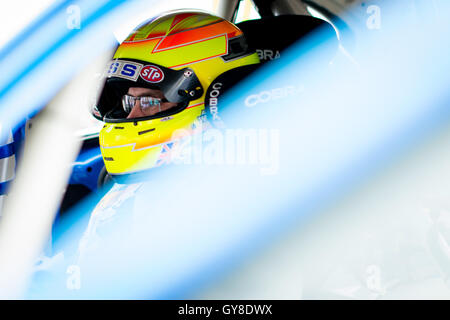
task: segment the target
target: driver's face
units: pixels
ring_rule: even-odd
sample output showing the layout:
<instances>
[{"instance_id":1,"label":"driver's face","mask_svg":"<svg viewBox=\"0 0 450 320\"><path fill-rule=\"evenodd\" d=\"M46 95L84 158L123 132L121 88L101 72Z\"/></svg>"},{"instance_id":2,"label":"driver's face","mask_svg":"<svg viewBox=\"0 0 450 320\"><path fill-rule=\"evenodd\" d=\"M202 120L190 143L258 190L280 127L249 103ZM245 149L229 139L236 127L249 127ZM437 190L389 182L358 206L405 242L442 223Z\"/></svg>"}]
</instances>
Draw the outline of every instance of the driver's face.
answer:
<instances>
[{"instance_id":1,"label":"driver's face","mask_svg":"<svg viewBox=\"0 0 450 320\"><path fill-rule=\"evenodd\" d=\"M152 106L145 109L141 108L140 102L141 101L137 100L134 106L129 114L128 113L127 119L134 118L142 117L151 116L159 112L167 110L176 106L176 103L168 102L161 102L161 106ZM135 97L149 96L160 99L164 98L162 91L158 90L151 89L138 87L132 87L128 90L127 94Z\"/></svg>"}]
</instances>

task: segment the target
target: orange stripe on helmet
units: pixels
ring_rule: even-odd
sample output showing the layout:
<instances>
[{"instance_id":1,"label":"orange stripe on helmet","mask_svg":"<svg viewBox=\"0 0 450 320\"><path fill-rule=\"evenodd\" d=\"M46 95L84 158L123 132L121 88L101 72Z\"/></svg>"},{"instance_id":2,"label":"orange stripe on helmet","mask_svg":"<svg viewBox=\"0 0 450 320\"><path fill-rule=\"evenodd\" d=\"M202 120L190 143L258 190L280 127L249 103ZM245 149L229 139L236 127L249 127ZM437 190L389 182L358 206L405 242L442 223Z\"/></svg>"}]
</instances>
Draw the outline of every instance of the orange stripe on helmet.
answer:
<instances>
[{"instance_id":1,"label":"orange stripe on helmet","mask_svg":"<svg viewBox=\"0 0 450 320\"><path fill-rule=\"evenodd\" d=\"M219 34L227 34L227 38L233 38L243 33L236 30L236 28L231 25L226 21L221 21L221 22L212 24L202 27L189 30L182 31L174 34L163 37L156 46L153 50L153 53L187 45L216 37Z\"/></svg>"},{"instance_id":2,"label":"orange stripe on helmet","mask_svg":"<svg viewBox=\"0 0 450 320\"><path fill-rule=\"evenodd\" d=\"M169 30L172 30L177 24L181 22L187 18L188 18L195 15L195 13L181 13L183 14L176 15L173 19L172 23Z\"/></svg>"}]
</instances>

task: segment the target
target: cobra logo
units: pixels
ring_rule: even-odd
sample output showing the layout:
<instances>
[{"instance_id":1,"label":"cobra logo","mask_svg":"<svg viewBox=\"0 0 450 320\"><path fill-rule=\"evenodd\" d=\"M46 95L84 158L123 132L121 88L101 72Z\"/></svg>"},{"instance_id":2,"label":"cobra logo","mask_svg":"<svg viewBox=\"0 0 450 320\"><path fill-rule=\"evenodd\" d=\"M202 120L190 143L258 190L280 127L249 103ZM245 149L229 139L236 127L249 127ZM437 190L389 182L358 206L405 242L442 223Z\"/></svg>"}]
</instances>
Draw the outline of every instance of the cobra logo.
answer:
<instances>
[{"instance_id":1,"label":"cobra logo","mask_svg":"<svg viewBox=\"0 0 450 320\"><path fill-rule=\"evenodd\" d=\"M147 65L142 68L142 69L140 73L141 78L148 82L152 83L156 83L161 82L164 78L164 74L162 70L158 67L153 65Z\"/></svg>"}]
</instances>

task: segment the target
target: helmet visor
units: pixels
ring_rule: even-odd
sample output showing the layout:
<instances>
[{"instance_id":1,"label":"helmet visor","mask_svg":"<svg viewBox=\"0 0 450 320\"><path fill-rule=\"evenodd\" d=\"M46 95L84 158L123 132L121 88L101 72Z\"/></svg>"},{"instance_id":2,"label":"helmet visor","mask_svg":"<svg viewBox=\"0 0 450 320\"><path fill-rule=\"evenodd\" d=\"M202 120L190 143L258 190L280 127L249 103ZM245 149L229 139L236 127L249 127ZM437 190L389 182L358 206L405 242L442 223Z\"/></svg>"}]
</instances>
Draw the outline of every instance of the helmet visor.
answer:
<instances>
[{"instance_id":1,"label":"helmet visor","mask_svg":"<svg viewBox=\"0 0 450 320\"><path fill-rule=\"evenodd\" d=\"M110 62L107 67L105 84L93 109L93 115L101 120L107 114L114 114L116 119L125 118L136 102L135 97L130 98L127 91L132 87L136 87L153 89L162 91L166 101L186 106L189 101L195 100L201 97L203 93L203 89L198 78L193 70L189 68L184 68L179 70L175 70L158 65L136 60L129 60L117 59ZM148 97L141 100L139 96L141 106L146 105L157 105L158 101L153 100ZM180 108L176 108L177 112L181 112Z\"/></svg>"},{"instance_id":2,"label":"helmet visor","mask_svg":"<svg viewBox=\"0 0 450 320\"><path fill-rule=\"evenodd\" d=\"M144 111L152 107L154 107L158 108L159 112L161 111L161 103L162 99L157 98L150 96L142 96L138 97L132 96L127 94L122 97L122 105L125 112L129 114L136 105L136 104L139 100L140 108Z\"/></svg>"}]
</instances>

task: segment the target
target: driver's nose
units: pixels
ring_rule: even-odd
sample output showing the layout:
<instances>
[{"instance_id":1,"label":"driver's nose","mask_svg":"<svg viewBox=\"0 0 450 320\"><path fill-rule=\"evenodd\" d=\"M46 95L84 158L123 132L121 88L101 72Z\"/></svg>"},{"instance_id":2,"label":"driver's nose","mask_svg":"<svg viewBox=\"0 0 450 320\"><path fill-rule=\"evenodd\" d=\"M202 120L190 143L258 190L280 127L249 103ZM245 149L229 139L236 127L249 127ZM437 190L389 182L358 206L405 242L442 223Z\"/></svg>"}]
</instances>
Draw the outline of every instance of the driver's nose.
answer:
<instances>
[{"instance_id":1,"label":"driver's nose","mask_svg":"<svg viewBox=\"0 0 450 320\"><path fill-rule=\"evenodd\" d=\"M145 115L142 111L140 107L140 101L136 101L136 102L130 113L128 114L127 119L141 117L145 116Z\"/></svg>"}]
</instances>

